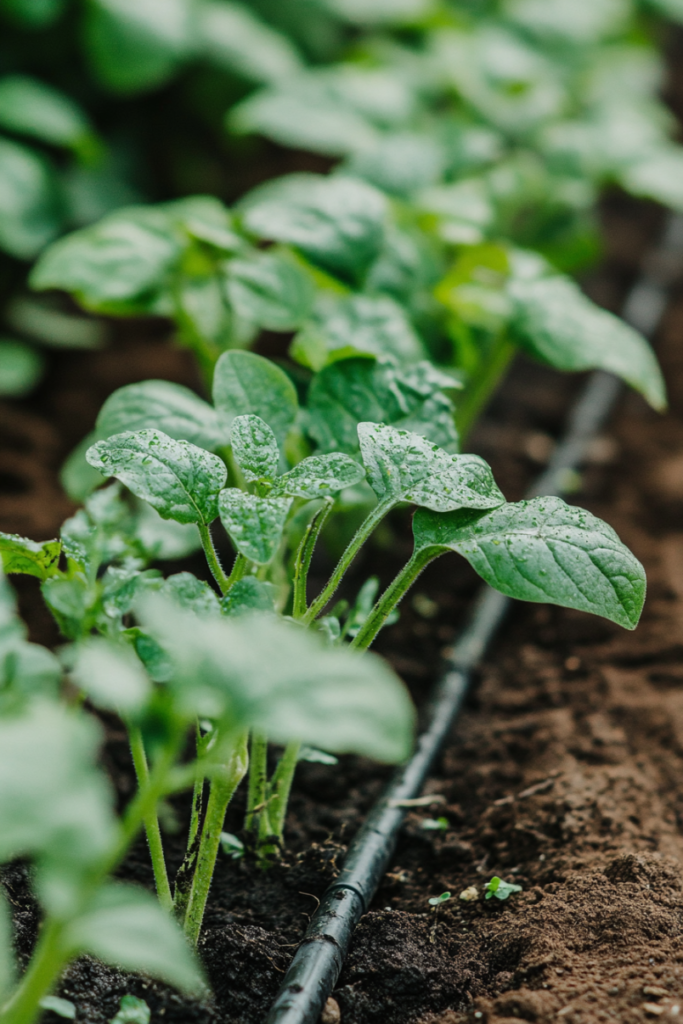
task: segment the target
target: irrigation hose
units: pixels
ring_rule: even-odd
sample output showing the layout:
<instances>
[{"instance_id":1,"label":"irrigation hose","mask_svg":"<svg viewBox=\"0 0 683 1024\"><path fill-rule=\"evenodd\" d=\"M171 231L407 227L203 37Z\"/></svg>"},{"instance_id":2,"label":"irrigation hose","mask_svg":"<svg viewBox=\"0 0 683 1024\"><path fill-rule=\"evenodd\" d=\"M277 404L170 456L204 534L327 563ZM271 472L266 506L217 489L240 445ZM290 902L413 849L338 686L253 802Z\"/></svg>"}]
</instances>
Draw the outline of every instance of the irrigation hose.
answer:
<instances>
[{"instance_id":1,"label":"irrigation hose","mask_svg":"<svg viewBox=\"0 0 683 1024\"><path fill-rule=\"evenodd\" d=\"M475 669L505 616L510 600L490 587L484 587L476 601L468 624L453 648L446 673L436 687L426 718L428 725L418 738L415 752L408 763L400 768L350 845L341 872L326 891L295 954L265 1024L315 1024L339 976L355 928L362 915L367 912L392 855L410 802L419 795L437 756L460 711ZM570 415L563 440L558 445L547 468L532 486L527 496L549 495L560 496L571 490L577 470L585 458L590 443L603 426L622 388L619 380L607 372L593 372ZM666 306L669 287L683 271L683 216L671 216L659 246L644 261L640 275L627 297L621 316L650 339L654 335Z\"/></svg>"}]
</instances>

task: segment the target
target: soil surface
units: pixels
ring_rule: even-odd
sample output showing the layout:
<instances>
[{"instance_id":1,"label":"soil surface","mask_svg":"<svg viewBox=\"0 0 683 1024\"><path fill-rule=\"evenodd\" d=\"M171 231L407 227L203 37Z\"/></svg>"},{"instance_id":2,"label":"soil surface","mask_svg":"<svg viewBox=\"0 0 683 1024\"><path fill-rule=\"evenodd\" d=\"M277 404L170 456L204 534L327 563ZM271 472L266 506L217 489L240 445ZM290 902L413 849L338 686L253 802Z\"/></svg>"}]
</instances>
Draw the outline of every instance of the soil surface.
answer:
<instances>
[{"instance_id":1,"label":"soil surface","mask_svg":"<svg viewBox=\"0 0 683 1024\"><path fill-rule=\"evenodd\" d=\"M477 684L425 791L435 803L411 812L372 910L361 921L335 995L343 1024L502 1024L515 1018L533 1022L644 1021L683 1015L683 282L672 300L657 342L668 383L672 411L658 417L633 393L625 393L606 432L595 443L574 499L609 522L645 564L650 587L643 619L633 634L582 613L517 603L482 666ZM146 998L155 1021L254 1024L263 1020L319 895L334 877L348 842L388 778L391 770L359 758L343 758L340 765L301 764L292 798L285 862L264 874L246 862L220 858L200 946L215 997L202 1003L186 1000L164 986L83 959L70 968L59 992L76 1003L77 1021L105 1024L126 992ZM112 327L112 343L99 353L54 356L50 380L30 401L0 405L0 528L42 539L53 535L72 507L60 491L57 468L74 443L90 428L104 396L124 383L156 376L198 386L189 355L169 344L167 324L145 322ZM490 461L507 499L517 500L551 454L580 381L519 361L467 443ZM465 563L450 555L431 566L377 645L422 703L437 678L478 582ZM656 209L616 199L604 207L607 247L602 269L588 284L592 295L616 309L662 219ZM375 571L386 582L410 552L408 517L397 517L383 545L367 551L355 569L358 583ZM2 876L15 912L17 951L24 961L35 939L37 920L26 869L14 864ZM112 719L103 758L124 801L134 780L122 727ZM32 639L51 644L58 639L32 580L16 580ZM149 857L141 839L120 874L152 886ZM523 887L505 901L481 899L481 886L496 874ZM227 816L226 830L239 832L244 795L239 794ZM166 835L171 862L180 863L182 831ZM446 890L455 897L433 912L427 899ZM424 819L444 817L444 830L425 830ZM478 900L462 902L457 894L474 885ZM180 800L174 811L181 823L188 804Z\"/></svg>"}]
</instances>

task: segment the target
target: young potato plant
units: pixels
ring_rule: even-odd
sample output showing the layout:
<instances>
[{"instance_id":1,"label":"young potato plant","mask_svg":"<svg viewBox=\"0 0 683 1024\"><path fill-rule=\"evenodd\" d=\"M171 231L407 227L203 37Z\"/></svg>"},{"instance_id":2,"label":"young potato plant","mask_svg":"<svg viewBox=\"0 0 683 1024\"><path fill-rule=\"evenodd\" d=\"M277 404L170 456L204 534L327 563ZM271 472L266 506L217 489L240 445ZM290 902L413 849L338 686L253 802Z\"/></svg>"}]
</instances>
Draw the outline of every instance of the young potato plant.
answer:
<instances>
[{"instance_id":1,"label":"young potato plant","mask_svg":"<svg viewBox=\"0 0 683 1024\"><path fill-rule=\"evenodd\" d=\"M116 432L88 449L87 461L105 477L118 480L90 497L85 509L65 524L60 540L38 544L19 537L0 536L5 572L27 572L42 579L43 596L71 645L62 656L73 685L96 706L117 710L127 727L139 788L132 806L145 826L160 902L180 920L190 941L197 941L219 849L226 811L238 785L247 775L246 843L265 867L282 847L288 798L303 743L334 752L353 751L388 761L402 760L410 749L412 710L402 685L378 658L365 652L421 571L433 560L451 551L464 556L484 580L505 594L526 600L550 602L598 614L634 629L646 594L643 568L610 527L589 513L551 497L507 504L482 458L448 451L417 433L370 421L356 421L356 453L320 450L290 465L284 441L299 412L313 424L321 409L297 410L296 393L284 371L251 352L223 354L215 373L216 409L196 401L192 411L223 431L222 456L151 425ZM414 555L370 607L365 586L355 607L329 606L358 552L393 507L414 505ZM217 589L186 572L167 578L147 567L153 548L140 538L139 516L121 494L120 484L177 529L196 529ZM338 495L365 482L375 500L320 592L311 595L307 579L317 540ZM186 858L171 886L155 802L187 784L194 786ZM213 534L219 521L236 551L232 567L223 568ZM154 385L149 415L173 424L172 406L160 407L158 384ZM179 763L190 731L196 735L196 758L188 765ZM284 747L274 772L268 772L268 742ZM132 390L124 388L110 399L121 415ZM144 400L144 386L133 391L136 420Z\"/></svg>"}]
</instances>

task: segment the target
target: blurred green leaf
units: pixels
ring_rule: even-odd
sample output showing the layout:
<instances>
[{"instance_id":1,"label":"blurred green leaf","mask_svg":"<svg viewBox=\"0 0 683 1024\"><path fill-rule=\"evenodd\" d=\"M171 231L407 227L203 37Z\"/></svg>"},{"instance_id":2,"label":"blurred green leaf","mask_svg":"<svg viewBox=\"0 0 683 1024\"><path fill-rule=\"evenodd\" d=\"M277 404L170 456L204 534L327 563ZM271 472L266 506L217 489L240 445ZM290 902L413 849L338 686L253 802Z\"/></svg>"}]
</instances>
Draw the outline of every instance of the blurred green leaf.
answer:
<instances>
[{"instance_id":1,"label":"blurred green leaf","mask_svg":"<svg viewBox=\"0 0 683 1024\"><path fill-rule=\"evenodd\" d=\"M30 259L57 234L62 225L63 214L54 174L47 161L29 148L0 137L0 248L21 259Z\"/></svg>"},{"instance_id":2,"label":"blurred green leaf","mask_svg":"<svg viewBox=\"0 0 683 1024\"><path fill-rule=\"evenodd\" d=\"M41 141L77 150L85 150L88 144L94 145L91 126L83 110L69 97L41 81L25 75L14 74L0 78L0 127L12 132L30 136Z\"/></svg>"},{"instance_id":3,"label":"blurred green leaf","mask_svg":"<svg viewBox=\"0 0 683 1024\"><path fill-rule=\"evenodd\" d=\"M314 291L311 279L294 261L280 254L256 252L248 259L235 259L226 264L226 291L229 299L239 316L269 330L278 331L289 331L299 327L313 305Z\"/></svg>"},{"instance_id":4,"label":"blurred green leaf","mask_svg":"<svg viewBox=\"0 0 683 1024\"><path fill-rule=\"evenodd\" d=\"M30 346L22 342L0 337L0 397L22 397L30 393L39 381L43 373L44 367L43 360L38 352Z\"/></svg>"},{"instance_id":5,"label":"blurred green leaf","mask_svg":"<svg viewBox=\"0 0 683 1024\"><path fill-rule=\"evenodd\" d=\"M212 451L226 443L226 438L219 424L215 410L187 387L162 380L147 380L120 388L108 397L99 412L96 429L101 439L126 431L135 431L145 429L159 429L173 439L187 441L194 445Z\"/></svg>"}]
</instances>

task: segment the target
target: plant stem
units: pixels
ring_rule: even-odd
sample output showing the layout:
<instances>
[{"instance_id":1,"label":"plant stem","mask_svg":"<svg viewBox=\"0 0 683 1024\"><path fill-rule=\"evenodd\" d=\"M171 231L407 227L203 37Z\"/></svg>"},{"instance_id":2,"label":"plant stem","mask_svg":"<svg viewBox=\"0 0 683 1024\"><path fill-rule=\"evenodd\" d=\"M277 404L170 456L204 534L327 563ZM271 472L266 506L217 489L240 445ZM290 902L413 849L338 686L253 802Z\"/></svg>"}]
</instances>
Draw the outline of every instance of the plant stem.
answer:
<instances>
[{"instance_id":1,"label":"plant stem","mask_svg":"<svg viewBox=\"0 0 683 1024\"><path fill-rule=\"evenodd\" d=\"M426 549L413 555L380 597L350 645L354 648L364 650L370 645L382 627L387 618L429 562L438 556Z\"/></svg>"},{"instance_id":2,"label":"plant stem","mask_svg":"<svg viewBox=\"0 0 683 1024\"><path fill-rule=\"evenodd\" d=\"M224 594L228 592L234 584L243 578L249 567L249 561L242 553L237 553L230 575L226 581L226 587Z\"/></svg>"},{"instance_id":3,"label":"plant stem","mask_svg":"<svg viewBox=\"0 0 683 1024\"><path fill-rule=\"evenodd\" d=\"M186 912L198 850L198 837L199 825L203 801L204 779L203 775L195 778L193 788L191 817L185 856L176 874L174 882L173 910L178 920L183 921ZM196 729L196 745L198 757L202 752L205 744L202 738L198 723Z\"/></svg>"},{"instance_id":4,"label":"plant stem","mask_svg":"<svg viewBox=\"0 0 683 1024\"><path fill-rule=\"evenodd\" d=\"M269 786L271 796L268 809L271 833L276 835L281 844L283 837L284 825L289 797L301 747L301 743L297 741L287 744Z\"/></svg>"},{"instance_id":5,"label":"plant stem","mask_svg":"<svg viewBox=\"0 0 683 1024\"><path fill-rule=\"evenodd\" d=\"M305 615L307 608L307 595L306 591L308 574L313 553L321 531L334 504L333 499L327 498L324 503L315 513L307 527L296 554L294 566L293 593L293 607L292 614L295 619L300 619Z\"/></svg>"},{"instance_id":6,"label":"plant stem","mask_svg":"<svg viewBox=\"0 0 683 1024\"><path fill-rule=\"evenodd\" d=\"M475 375L466 388L458 402L456 412L456 425L462 442L504 373L516 350L503 332L495 343L485 363L483 371Z\"/></svg>"},{"instance_id":7,"label":"plant stem","mask_svg":"<svg viewBox=\"0 0 683 1024\"><path fill-rule=\"evenodd\" d=\"M27 970L12 996L0 1012L0 1024L32 1024L40 1011L40 1000L51 991L70 956L71 951L65 948L63 941L64 923L49 918L43 923L39 936L38 943Z\"/></svg>"},{"instance_id":8,"label":"plant stem","mask_svg":"<svg viewBox=\"0 0 683 1024\"><path fill-rule=\"evenodd\" d=\"M248 760L247 749L248 733L243 733L238 738L229 760L224 764L222 772L214 777L211 782L209 799L197 858L197 863L187 906L184 927L186 936L193 946L197 943L200 932L209 891L215 867L226 810L237 787L246 773Z\"/></svg>"},{"instance_id":9,"label":"plant stem","mask_svg":"<svg viewBox=\"0 0 683 1024\"><path fill-rule=\"evenodd\" d=\"M223 595L229 590L229 580L222 567L214 545L209 526L207 525L199 525L199 530L202 544L209 568Z\"/></svg>"},{"instance_id":10,"label":"plant stem","mask_svg":"<svg viewBox=\"0 0 683 1024\"><path fill-rule=\"evenodd\" d=\"M267 808L265 808L267 775L267 738L260 733L252 732L250 747L247 811L245 819L245 830L252 830L255 826L255 815L258 822L260 815L267 815ZM257 812L256 808L261 808Z\"/></svg>"},{"instance_id":11,"label":"plant stem","mask_svg":"<svg viewBox=\"0 0 683 1024\"><path fill-rule=\"evenodd\" d=\"M161 905L167 910L171 911L173 907L173 901L166 866L163 848L163 843L156 808L152 808L143 818L154 874L157 893ZM131 727L129 731L129 742L138 783L140 789L149 785L149 769L142 735L139 728Z\"/></svg>"},{"instance_id":12,"label":"plant stem","mask_svg":"<svg viewBox=\"0 0 683 1024\"><path fill-rule=\"evenodd\" d=\"M359 528L342 555L327 584L319 596L314 600L301 620L308 626L325 607L336 591L343 577L360 549L379 523L396 502L392 499L377 505Z\"/></svg>"}]
</instances>

